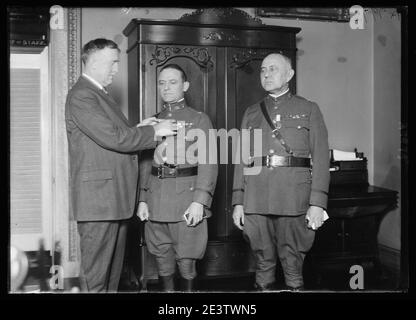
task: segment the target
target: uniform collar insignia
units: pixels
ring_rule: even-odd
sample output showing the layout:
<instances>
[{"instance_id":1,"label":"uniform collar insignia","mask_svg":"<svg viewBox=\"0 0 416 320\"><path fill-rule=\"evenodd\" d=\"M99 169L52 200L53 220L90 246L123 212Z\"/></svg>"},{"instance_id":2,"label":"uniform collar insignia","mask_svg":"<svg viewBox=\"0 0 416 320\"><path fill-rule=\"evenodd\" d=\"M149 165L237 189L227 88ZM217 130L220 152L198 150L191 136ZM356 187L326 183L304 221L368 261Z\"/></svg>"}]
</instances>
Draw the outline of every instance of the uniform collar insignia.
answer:
<instances>
[{"instance_id":1,"label":"uniform collar insignia","mask_svg":"<svg viewBox=\"0 0 416 320\"><path fill-rule=\"evenodd\" d=\"M273 97L273 96L269 94L267 97L272 101L275 103L280 103L290 98L291 96L291 94L289 90L288 91L281 95L277 97Z\"/></svg>"},{"instance_id":2,"label":"uniform collar insignia","mask_svg":"<svg viewBox=\"0 0 416 320\"><path fill-rule=\"evenodd\" d=\"M186 106L185 100L184 98L180 100L170 103L165 103L163 106L164 111L166 109L170 111L174 111L182 109Z\"/></svg>"}]
</instances>

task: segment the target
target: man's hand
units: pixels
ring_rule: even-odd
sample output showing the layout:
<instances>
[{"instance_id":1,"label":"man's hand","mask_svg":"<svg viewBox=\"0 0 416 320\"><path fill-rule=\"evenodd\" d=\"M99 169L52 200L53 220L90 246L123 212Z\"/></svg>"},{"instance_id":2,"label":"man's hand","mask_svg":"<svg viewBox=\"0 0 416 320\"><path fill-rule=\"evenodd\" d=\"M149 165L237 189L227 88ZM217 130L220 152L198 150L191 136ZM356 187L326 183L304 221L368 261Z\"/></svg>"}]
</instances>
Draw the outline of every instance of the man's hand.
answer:
<instances>
[{"instance_id":1,"label":"man's hand","mask_svg":"<svg viewBox=\"0 0 416 320\"><path fill-rule=\"evenodd\" d=\"M233 215L233 220L235 225L241 230L243 230L244 224L244 212L243 205L236 205L234 206Z\"/></svg>"},{"instance_id":2,"label":"man's hand","mask_svg":"<svg viewBox=\"0 0 416 320\"><path fill-rule=\"evenodd\" d=\"M136 125L136 127L140 127L145 126L154 125L160 122L162 120L155 118L157 117L150 117L143 120L143 121Z\"/></svg>"},{"instance_id":3,"label":"man's hand","mask_svg":"<svg viewBox=\"0 0 416 320\"><path fill-rule=\"evenodd\" d=\"M197 202L192 202L185 212L184 216L187 216L186 221L188 226L192 227L197 225L203 218L204 208L202 204Z\"/></svg>"},{"instance_id":4,"label":"man's hand","mask_svg":"<svg viewBox=\"0 0 416 320\"><path fill-rule=\"evenodd\" d=\"M314 230L316 230L323 225L324 221L324 212L323 208L315 206L310 206L306 214L306 219L308 223L308 228L310 228Z\"/></svg>"},{"instance_id":5,"label":"man's hand","mask_svg":"<svg viewBox=\"0 0 416 320\"><path fill-rule=\"evenodd\" d=\"M140 219L142 221L148 220L149 215L148 206L146 202L139 202L138 208L137 211L137 215Z\"/></svg>"},{"instance_id":6,"label":"man's hand","mask_svg":"<svg viewBox=\"0 0 416 320\"><path fill-rule=\"evenodd\" d=\"M177 125L176 120L170 119L165 119L167 120L162 120L158 123L153 126L155 131L155 136L158 137L168 136L172 136L177 134Z\"/></svg>"}]
</instances>

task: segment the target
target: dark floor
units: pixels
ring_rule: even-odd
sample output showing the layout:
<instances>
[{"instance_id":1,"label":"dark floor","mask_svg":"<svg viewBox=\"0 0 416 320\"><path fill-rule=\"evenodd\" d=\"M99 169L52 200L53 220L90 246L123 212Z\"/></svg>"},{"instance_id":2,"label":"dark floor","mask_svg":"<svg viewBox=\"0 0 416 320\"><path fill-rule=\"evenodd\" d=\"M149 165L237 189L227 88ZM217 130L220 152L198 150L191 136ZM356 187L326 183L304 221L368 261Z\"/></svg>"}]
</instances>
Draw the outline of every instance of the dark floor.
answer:
<instances>
[{"instance_id":1,"label":"dark floor","mask_svg":"<svg viewBox=\"0 0 416 320\"><path fill-rule=\"evenodd\" d=\"M349 273L349 269L346 269L338 265L333 265L332 267L328 267L324 270L320 270L319 274L314 274L310 272L304 272L305 291L353 291L350 287L350 280L353 275ZM221 278L199 278L197 284L197 291L204 292L255 292L254 285L254 274L249 274L244 276ZM369 291L398 291L399 278L397 273L383 267L380 273L375 272L373 267L370 263L369 265L364 265L364 290ZM133 272L128 273L124 272L120 284L119 291L127 293L150 292L158 292L160 287L157 280L151 280L147 281L147 288L143 288ZM42 282L39 279L39 269L33 268L29 273L22 287L22 292L35 292L40 290ZM77 278L65 279L65 291L70 291L74 287L79 287L79 282ZM284 290L283 275L279 269L276 276L277 281L275 291ZM42 287L44 288L49 278L47 273L44 279ZM178 278L176 279L177 285L179 284Z\"/></svg>"},{"instance_id":2,"label":"dark floor","mask_svg":"<svg viewBox=\"0 0 416 320\"><path fill-rule=\"evenodd\" d=\"M197 290L201 292L255 292L254 285L254 274L232 278L207 278L198 280ZM337 267L332 270L328 269L324 270L324 274L320 274L319 281L310 278L310 275L305 275L305 291L353 291L350 287L350 280L353 275L342 271ZM398 275L393 272L383 268L381 274L377 274L370 269L364 269L364 290L369 291L397 291L399 282ZM125 280L121 282L120 291L125 292L156 292L161 290L156 279L147 281L147 290L142 289L135 283L129 282ZM286 289L283 280L283 275L279 273L277 277L278 280L274 290L278 291Z\"/></svg>"}]
</instances>

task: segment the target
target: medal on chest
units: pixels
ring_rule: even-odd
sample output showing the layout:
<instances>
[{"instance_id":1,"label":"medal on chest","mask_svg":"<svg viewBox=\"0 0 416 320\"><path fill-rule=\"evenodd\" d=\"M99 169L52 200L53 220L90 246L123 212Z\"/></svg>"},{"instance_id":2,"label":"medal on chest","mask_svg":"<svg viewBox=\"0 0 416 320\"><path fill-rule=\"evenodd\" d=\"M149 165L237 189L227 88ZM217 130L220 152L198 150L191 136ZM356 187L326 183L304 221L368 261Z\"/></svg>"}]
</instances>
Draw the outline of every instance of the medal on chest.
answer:
<instances>
[{"instance_id":1,"label":"medal on chest","mask_svg":"<svg viewBox=\"0 0 416 320\"><path fill-rule=\"evenodd\" d=\"M273 122L277 129L280 129L282 127L281 120L281 116L282 115L278 114L275 116L275 120L274 118Z\"/></svg>"}]
</instances>

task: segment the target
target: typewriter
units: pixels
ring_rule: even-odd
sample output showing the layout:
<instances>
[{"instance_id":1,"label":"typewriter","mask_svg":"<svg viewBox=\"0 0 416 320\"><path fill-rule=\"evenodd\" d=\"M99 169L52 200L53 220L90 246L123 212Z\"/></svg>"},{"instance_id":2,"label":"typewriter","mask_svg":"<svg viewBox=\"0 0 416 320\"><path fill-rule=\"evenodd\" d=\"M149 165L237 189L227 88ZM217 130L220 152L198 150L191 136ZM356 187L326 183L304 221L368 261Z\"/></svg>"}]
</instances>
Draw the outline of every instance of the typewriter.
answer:
<instances>
[{"instance_id":1,"label":"typewriter","mask_svg":"<svg viewBox=\"0 0 416 320\"><path fill-rule=\"evenodd\" d=\"M357 152L356 148L353 153L346 153L340 152L336 150L330 149L330 186L349 185L369 185L368 181L367 160L362 152Z\"/></svg>"}]
</instances>

